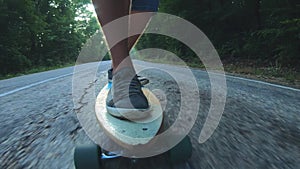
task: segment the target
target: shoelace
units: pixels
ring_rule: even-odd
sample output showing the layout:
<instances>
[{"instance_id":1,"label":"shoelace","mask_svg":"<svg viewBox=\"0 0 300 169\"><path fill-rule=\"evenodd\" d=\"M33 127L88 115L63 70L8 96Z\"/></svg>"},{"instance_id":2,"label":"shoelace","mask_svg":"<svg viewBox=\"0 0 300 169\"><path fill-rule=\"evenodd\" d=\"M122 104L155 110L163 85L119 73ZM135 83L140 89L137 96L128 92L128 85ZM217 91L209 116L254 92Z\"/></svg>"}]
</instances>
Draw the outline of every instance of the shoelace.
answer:
<instances>
[{"instance_id":1,"label":"shoelace","mask_svg":"<svg viewBox=\"0 0 300 169\"><path fill-rule=\"evenodd\" d=\"M133 79L129 82L124 81L118 84L116 84L117 90L117 94L115 99L118 100L124 98L131 97L129 96L137 95L141 94L141 84L136 75L135 75ZM130 85L125 85L128 84ZM129 91L128 89L129 86Z\"/></svg>"},{"instance_id":2,"label":"shoelace","mask_svg":"<svg viewBox=\"0 0 300 169\"><path fill-rule=\"evenodd\" d=\"M141 84L139 80L138 81L138 77L137 75L131 80L129 88L129 96L136 94L140 94L141 90Z\"/></svg>"}]
</instances>

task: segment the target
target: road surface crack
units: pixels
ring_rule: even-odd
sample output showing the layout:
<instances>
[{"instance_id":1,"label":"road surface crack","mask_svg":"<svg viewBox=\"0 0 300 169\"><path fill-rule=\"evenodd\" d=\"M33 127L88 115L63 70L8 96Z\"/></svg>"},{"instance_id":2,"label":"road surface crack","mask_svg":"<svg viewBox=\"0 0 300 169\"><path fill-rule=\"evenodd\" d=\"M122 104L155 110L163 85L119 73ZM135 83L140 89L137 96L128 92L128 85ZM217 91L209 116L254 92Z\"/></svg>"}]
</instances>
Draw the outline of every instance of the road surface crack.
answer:
<instances>
[{"instance_id":1,"label":"road surface crack","mask_svg":"<svg viewBox=\"0 0 300 169\"><path fill-rule=\"evenodd\" d=\"M88 104L89 103L87 103L83 101L85 97L88 93L88 90L92 88L90 87L93 87L97 81L97 79L95 80L94 81L89 83L88 87L84 88L83 94L80 98L78 102L79 105L81 105L77 107L79 108L75 108L73 109L77 112L75 113L80 113L80 111L82 108L83 107Z\"/></svg>"}]
</instances>

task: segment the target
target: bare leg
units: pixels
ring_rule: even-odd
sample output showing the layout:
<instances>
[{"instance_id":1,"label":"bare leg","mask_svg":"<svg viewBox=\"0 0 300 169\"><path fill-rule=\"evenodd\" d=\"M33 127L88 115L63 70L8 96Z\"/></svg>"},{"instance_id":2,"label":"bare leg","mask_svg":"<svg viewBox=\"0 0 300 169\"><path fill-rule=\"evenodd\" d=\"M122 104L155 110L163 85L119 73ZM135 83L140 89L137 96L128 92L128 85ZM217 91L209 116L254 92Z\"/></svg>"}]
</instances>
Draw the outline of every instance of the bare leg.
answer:
<instances>
[{"instance_id":1,"label":"bare leg","mask_svg":"<svg viewBox=\"0 0 300 169\"><path fill-rule=\"evenodd\" d=\"M124 39L113 46L112 42L115 35L122 32L128 34L129 32L129 18L123 25L117 26L108 30L104 28L103 30L112 58L113 73L112 84L112 89L114 89L110 91L112 98L108 100L107 105L110 109L109 114L110 112L113 116L129 118L127 119L146 117L149 113L146 111L137 111L135 112L131 109L143 109L147 110L149 106L147 99L143 93L141 87L142 87L139 81L133 68L132 62L129 56L129 51L128 38ZM93 0L93 4L94 4L99 21L102 27L112 21L121 17L129 15L130 0ZM126 113L121 115L119 111L112 111L116 108L126 108ZM135 24L132 28L136 28ZM144 28L144 25L141 32Z\"/></svg>"},{"instance_id":2,"label":"bare leg","mask_svg":"<svg viewBox=\"0 0 300 169\"><path fill-rule=\"evenodd\" d=\"M152 13L146 13L146 11L131 11L131 14L142 13L140 12L145 12L144 14L140 15L138 16L140 17L134 16L136 17L130 17L129 27L129 31L132 32L138 32L139 34L132 36L128 38L128 51L130 51L134 46L137 42L141 35L144 31L148 23L153 15Z\"/></svg>"},{"instance_id":3,"label":"bare leg","mask_svg":"<svg viewBox=\"0 0 300 169\"><path fill-rule=\"evenodd\" d=\"M110 39L112 32L108 31L104 32L108 45L110 49L110 52L112 56L112 68L114 68L114 72L121 68L125 66L132 66L132 62L130 58L127 58L130 51L136 43L143 32L152 15L151 13L146 13L141 16L137 17L131 17L128 25L125 25L121 28L124 32L124 29L130 29L127 31L136 32L140 33L136 35L123 40L114 46L110 45ZM99 22L103 26L112 21L121 17L128 15L129 13L130 0L92 0L95 7ZM131 15L132 14L138 13L146 11L131 11ZM119 64L122 63L122 65Z\"/></svg>"},{"instance_id":4,"label":"bare leg","mask_svg":"<svg viewBox=\"0 0 300 169\"><path fill-rule=\"evenodd\" d=\"M112 21L121 17L129 15L129 12L130 0L92 0L101 26L103 26ZM112 40L113 35L113 31L105 31L104 30L104 34L106 38L107 43L110 49L110 51L112 58L112 65L114 69L114 72L122 68L123 67L132 67L132 63L130 59L126 57L129 57L128 44L128 40L126 39L123 40L118 43L114 46L113 47L110 43ZM127 31L128 33L128 28L129 26L127 21L127 25L122 25L122 27L116 28L118 30L113 30L116 31Z\"/></svg>"}]
</instances>

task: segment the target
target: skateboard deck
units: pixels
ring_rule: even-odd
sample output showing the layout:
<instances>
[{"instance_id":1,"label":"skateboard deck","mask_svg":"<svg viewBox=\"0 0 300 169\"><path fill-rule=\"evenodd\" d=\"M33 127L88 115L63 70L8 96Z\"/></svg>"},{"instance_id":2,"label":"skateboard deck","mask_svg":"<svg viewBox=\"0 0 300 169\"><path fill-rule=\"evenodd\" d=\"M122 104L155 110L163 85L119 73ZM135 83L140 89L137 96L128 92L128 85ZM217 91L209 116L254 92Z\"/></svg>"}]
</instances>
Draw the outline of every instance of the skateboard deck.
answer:
<instances>
[{"instance_id":1,"label":"skateboard deck","mask_svg":"<svg viewBox=\"0 0 300 169\"><path fill-rule=\"evenodd\" d=\"M111 115L107 112L106 103L107 95L110 89L111 84L109 83L101 90L97 97L95 108L96 115L100 125L104 132L115 142L121 146L132 146L149 143L158 133L162 124L163 118L163 112L159 101L156 97L150 90L146 88L142 88L143 91L148 100L150 107L149 116L143 119L139 120L129 121L131 120L121 119L117 118Z\"/></svg>"}]
</instances>

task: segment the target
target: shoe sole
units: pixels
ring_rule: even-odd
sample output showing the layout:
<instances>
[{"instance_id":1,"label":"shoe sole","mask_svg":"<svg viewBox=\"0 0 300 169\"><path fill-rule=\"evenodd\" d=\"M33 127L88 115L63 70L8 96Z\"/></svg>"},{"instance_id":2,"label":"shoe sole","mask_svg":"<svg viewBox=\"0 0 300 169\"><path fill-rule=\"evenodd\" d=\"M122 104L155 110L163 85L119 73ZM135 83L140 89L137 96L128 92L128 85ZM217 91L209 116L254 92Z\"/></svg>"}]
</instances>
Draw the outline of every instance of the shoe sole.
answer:
<instances>
[{"instance_id":1,"label":"shoe sole","mask_svg":"<svg viewBox=\"0 0 300 169\"><path fill-rule=\"evenodd\" d=\"M134 109L118 108L107 106L106 107L107 111L113 116L120 118L124 118L130 120L139 120L145 118L149 115L150 110L151 112L151 107L150 104L148 109Z\"/></svg>"}]
</instances>

